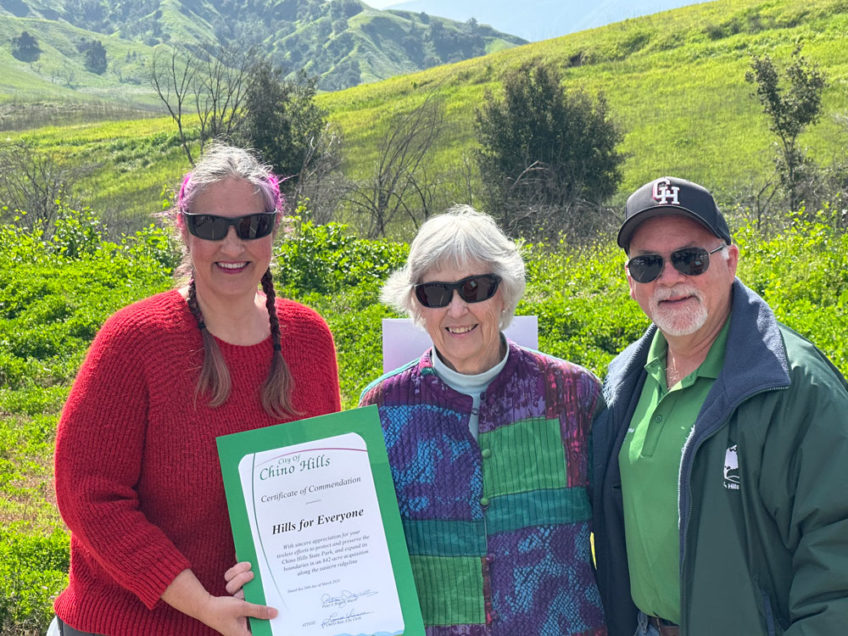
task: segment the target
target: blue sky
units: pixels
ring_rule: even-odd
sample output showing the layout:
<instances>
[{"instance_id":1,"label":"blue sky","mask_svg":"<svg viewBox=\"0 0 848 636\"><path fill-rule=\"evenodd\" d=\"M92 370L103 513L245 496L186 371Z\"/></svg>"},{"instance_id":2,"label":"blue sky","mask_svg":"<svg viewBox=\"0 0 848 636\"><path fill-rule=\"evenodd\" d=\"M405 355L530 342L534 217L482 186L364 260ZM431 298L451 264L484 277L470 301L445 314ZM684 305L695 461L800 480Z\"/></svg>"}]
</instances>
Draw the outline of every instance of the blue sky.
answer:
<instances>
[{"instance_id":1,"label":"blue sky","mask_svg":"<svg viewBox=\"0 0 848 636\"><path fill-rule=\"evenodd\" d=\"M517 14L514 10L518 0L363 0L377 10L396 7L417 11L423 10L432 15L436 15L463 22L474 16L479 22L492 26L497 30L519 36L530 41L538 41L627 19L691 4L698 4L697 0L521 0L522 11Z\"/></svg>"}]
</instances>

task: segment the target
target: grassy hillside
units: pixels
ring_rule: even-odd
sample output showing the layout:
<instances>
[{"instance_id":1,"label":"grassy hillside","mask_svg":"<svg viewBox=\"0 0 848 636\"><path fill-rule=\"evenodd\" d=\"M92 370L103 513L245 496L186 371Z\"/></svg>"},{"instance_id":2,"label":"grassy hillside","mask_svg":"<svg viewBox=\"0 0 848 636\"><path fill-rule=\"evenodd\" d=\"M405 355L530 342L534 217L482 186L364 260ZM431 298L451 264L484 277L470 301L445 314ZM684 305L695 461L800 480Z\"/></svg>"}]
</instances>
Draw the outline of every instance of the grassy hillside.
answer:
<instances>
[{"instance_id":1,"label":"grassy hillside","mask_svg":"<svg viewBox=\"0 0 848 636\"><path fill-rule=\"evenodd\" d=\"M320 89L335 90L519 45L525 40L486 27L405 12L375 10L356 0L329 2L318 0L257 1L248 3L220 0L199 3L181 0L141 0L121 3L93 0L75 4L58 1L18 0L0 5L0 103L11 101L27 103L43 101L85 103L99 99L118 106L130 105L141 110L159 104L148 82L146 67L157 46L176 44L192 48L224 45L246 50L250 46L257 47L292 78L301 70L318 79ZM28 62L11 56L11 41L25 31L35 38L42 53ZM106 49L107 68L101 74L86 71L84 46L95 39Z\"/></svg>"},{"instance_id":2,"label":"grassy hillside","mask_svg":"<svg viewBox=\"0 0 848 636\"><path fill-rule=\"evenodd\" d=\"M597 0L593 2L582 0L535 0L522 6L522 11L516 11L514 0L408 0L395 4L391 8L417 12L422 11L464 22L473 16L478 21L520 36L529 41L538 41L607 24L616 19L622 19L645 15L688 4L693 4L693 0Z\"/></svg>"},{"instance_id":3,"label":"grassy hillside","mask_svg":"<svg viewBox=\"0 0 848 636\"><path fill-rule=\"evenodd\" d=\"M473 112L487 90L497 93L505 72L536 60L555 63L564 71L566 88L603 91L625 135L622 150L627 155L620 197L660 173L676 174L712 185L727 199L762 181L772 165L772 139L750 85L743 80L753 54L768 54L779 60L787 60L796 41L804 43L803 54L826 70L831 82L824 99L825 115L820 123L802 138L814 158L826 164L843 155L848 132L833 119L834 114L848 112L848 50L844 38L848 30L848 3L843 0L717 0L520 47L481 58L322 96L321 101L343 128L348 150L348 170L354 174L366 172L374 160L378 138L385 132L384 123L391 112L415 107L431 91L446 97L451 128L431 162L433 170L453 171L473 144Z\"/></svg>"},{"instance_id":4,"label":"grassy hillside","mask_svg":"<svg viewBox=\"0 0 848 636\"><path fill-rule=\"evenodd\" d=\"M161 211L164 199L170 196L170 190L189 166L170 118L155 118L92 124L88 123L55 127L43 127L31 132L6 134L6 140L23 139L42 149L54 154L57 159L74 165L88 167L78 185L82 199L115 230L131 232L147 224L152 214Z\"/></svg>"},{"instance_id":5,"label":"grassy hillside","mask_svg":"<svg viewBox=\"0 0 848 636\"><path fill-rule=\"evenodd\" d=\"M487 91L497 93L505 71L535 61L552 62L562 67L567 88L605 93L614 117L625 133L621 149L627 156L623 169L624 179L616 199L621 202L629 191L660 173L675 174L711 185L726 206L751 194L772 175L773 140L750 86L743 80L753 54L768 54L779 61L787 61L795 42L803 42L803 54L823 68L831 81L824 95L824 118L801 137L812 157L826 165L843 156L848 132L834 116L848 112L848 51L843 38L848 29L847 0L718 0L507 50L465 61L317 97L343 131L346 175L361 178L373 169L379 143L394 115L412 109L433 93L445 101L448 126L428 160L428 173L445 181L446 198L467 202L469 197L456 178L474 147L473 112ZM141 218L158 208L163 188L172 186L188 165L177 150L173 127L166 118L117 125L91 124L8 133L6 139L25 138L70 159L96 163L98 167L85 184L92 207L109 218Z\"/></svg>"},{"instance_id":6,"label":"grassy hillside","mask_svg":"<svg viewBox=\"0 0 848 636\"><path fill-rule=\"evenodd\" d=\"M106 49L110 63L106 73L98 75L85 70L84 56L77 48L80 42L91 37L92 33L66 24L26 18L11 18L3 16L0 22L0 130L48 125L57 121L93 121L117 118L138 118L159 110L158 101L149 85L144 67L152 49L142 44L125 41L113 36L97 36ZM41 53L36 61L24 62L12 56L10 42L24 31L35 34Z\"/></svg>"}]
</instances>

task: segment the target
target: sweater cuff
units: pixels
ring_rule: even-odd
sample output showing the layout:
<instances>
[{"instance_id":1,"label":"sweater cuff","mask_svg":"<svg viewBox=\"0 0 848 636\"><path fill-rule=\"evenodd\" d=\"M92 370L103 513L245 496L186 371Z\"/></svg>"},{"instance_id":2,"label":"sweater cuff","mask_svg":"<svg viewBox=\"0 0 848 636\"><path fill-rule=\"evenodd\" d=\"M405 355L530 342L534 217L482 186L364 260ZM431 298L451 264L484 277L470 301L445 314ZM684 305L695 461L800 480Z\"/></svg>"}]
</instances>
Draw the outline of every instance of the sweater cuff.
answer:
<instances>
[{"instance_id":1,"label":"sweater cuff","mask_svg":"<svg viewBox=\"0 0 848 636\"><path fill-rule=\"evenodd\" d=\"M154 561L146 577L134 580L130 585L130 590L137 595L147 608L151 610L159 603L164 592L167 588L181 572L187 569L191 569L191 563L180 553L176 551L172 554L166 554Z\"/></svg>"}]
</instances>

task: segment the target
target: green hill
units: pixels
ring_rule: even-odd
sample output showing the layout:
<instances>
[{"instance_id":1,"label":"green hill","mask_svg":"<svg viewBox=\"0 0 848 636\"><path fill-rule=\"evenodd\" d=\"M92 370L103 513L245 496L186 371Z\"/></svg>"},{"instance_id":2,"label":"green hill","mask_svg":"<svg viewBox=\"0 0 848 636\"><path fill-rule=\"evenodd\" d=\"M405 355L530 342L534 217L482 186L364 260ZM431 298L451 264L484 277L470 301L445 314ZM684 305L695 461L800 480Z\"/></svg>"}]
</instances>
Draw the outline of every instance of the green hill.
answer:
<instances>
[{"instance_id":1,"label":"green hill","mask_svg":"<svg viewBox=\"0 0 848 636\"><path fill-rule=\"evenodd\" d=\"M475 23L460 23L419 13L375 10L356 0L295 0L240 2L229 0L194 2L187 0L135 0L131 2L108 2L104 0L17 0L0 3L0 102L30 103L40 101L81 103L114 102L121 108L148 108L159 105L144 70L156 47L178 44L194 50L225 45L244 50L253 45L293 77L300 70L318 78L321 90L336 90L520 45L524 40ZM39 51L30 56L12 55L12 40L25 32L35 38ZM105 49L104 67L86 65L86 52L92 42L99 42Z\"/></svg>"},{"instance_id":2,"label":"green hill","mask_svg":"<svg viewBox=\"0 0 848 636\"><path fill-rule=\"evenodd\" d=\"M604 92L624 135L624 180L617 196L618 203L634 188L660 173L673 174L709 184L724 203L747 202L772 174L773 140L750 86L743 80L753 54L768 54L779 61L787 61L796 42L803 42L803 54L826 71L831 83L824 95L824 118L801 137L814 159L826 165L842 158L848 133L836 116L848 112L848 50L843 41L848 28L848 3L844 0L717 0L491 54L481 57L319 96L319 101L343 132L346 177L363 177L373 170L380 142L395 115L410 110L431 95L444 100L448 125L427 162L427 170L445 201L474 202L480 186L471 173L471 191L465 186L467 160L474 146L473 113L487 91L497 92L506 71L534 61L552 62L562 68L566 87ZM176 146L173 127L166 118L113 125L86 125L32 130L20 135L71 160L96 163L101 167L86 182L92 207L109 219L138 217L157 210L163 189L173 184L187 167Z\"/></svg>"},{"instance_id":3,"label":"green hill","mask_svg":"<svg viewBox=\"0 0 848 636\"><path fill-rule=\"evenodd\" d=\"M536 60L555 63L563 70L565 87L604 93L614 116L625 134L621 150L627 155L621 196L661 173L676 174L712 185L728 198L742 194L765 179L772 168L772 138L751 87L743 78L753 55L767 54L780 61L787 61L796 42L803 42L803 54L823 68L832 82L824 97L824 117L801 141L810 146L812 156L826 165L843 156L848 130L833 117L848 112L848 46L844 45L848 27L848 4L843 0L718 0L623 22L551 40L531 44L468 61L322 96L321 102L343 128L348 151L348 170L354 174L365 174L376 155L376 141L384 131L380 124L391 112L414 107L431 92L446 98L451 127L431 161L432 172L455 170L474 143L473 116L486 91L497 92L505 72Z\"/></svg>"}]
</instances>

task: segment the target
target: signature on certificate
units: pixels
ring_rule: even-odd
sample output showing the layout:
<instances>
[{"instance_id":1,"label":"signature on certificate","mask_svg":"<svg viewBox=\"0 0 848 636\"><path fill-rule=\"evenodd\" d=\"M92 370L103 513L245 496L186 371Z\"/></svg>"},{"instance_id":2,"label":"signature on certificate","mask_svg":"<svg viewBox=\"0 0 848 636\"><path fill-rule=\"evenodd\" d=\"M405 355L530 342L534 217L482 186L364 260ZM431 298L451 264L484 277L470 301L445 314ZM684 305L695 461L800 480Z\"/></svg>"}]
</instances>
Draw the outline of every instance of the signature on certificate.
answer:
<instances>
[{"instance_id":1,"label":"signature on certificate","mask_svg":"<svg viewBox=\"0 0 848 636\"><path fill-rule=\"evenodd\" d=\"M334 612L322 621L321 628L329 627L340 624L360 620L362 617L371 613L370 611L358 611L354 608L350 608L346 613L340 612Z\"/></svg>"},{"instance_id":2,"label":"signature on certificate","mask_svg":"<svg viewBox=\"0 0 848 636\"><path fill-rule=\"evenodd\" d=\"M322 607L344 607L355 602L361 598L372 596L378 593L367 589L360 592L352 592L345 590L335 594L323 594L321 598Z\"/></svg>"}]
</instances>

